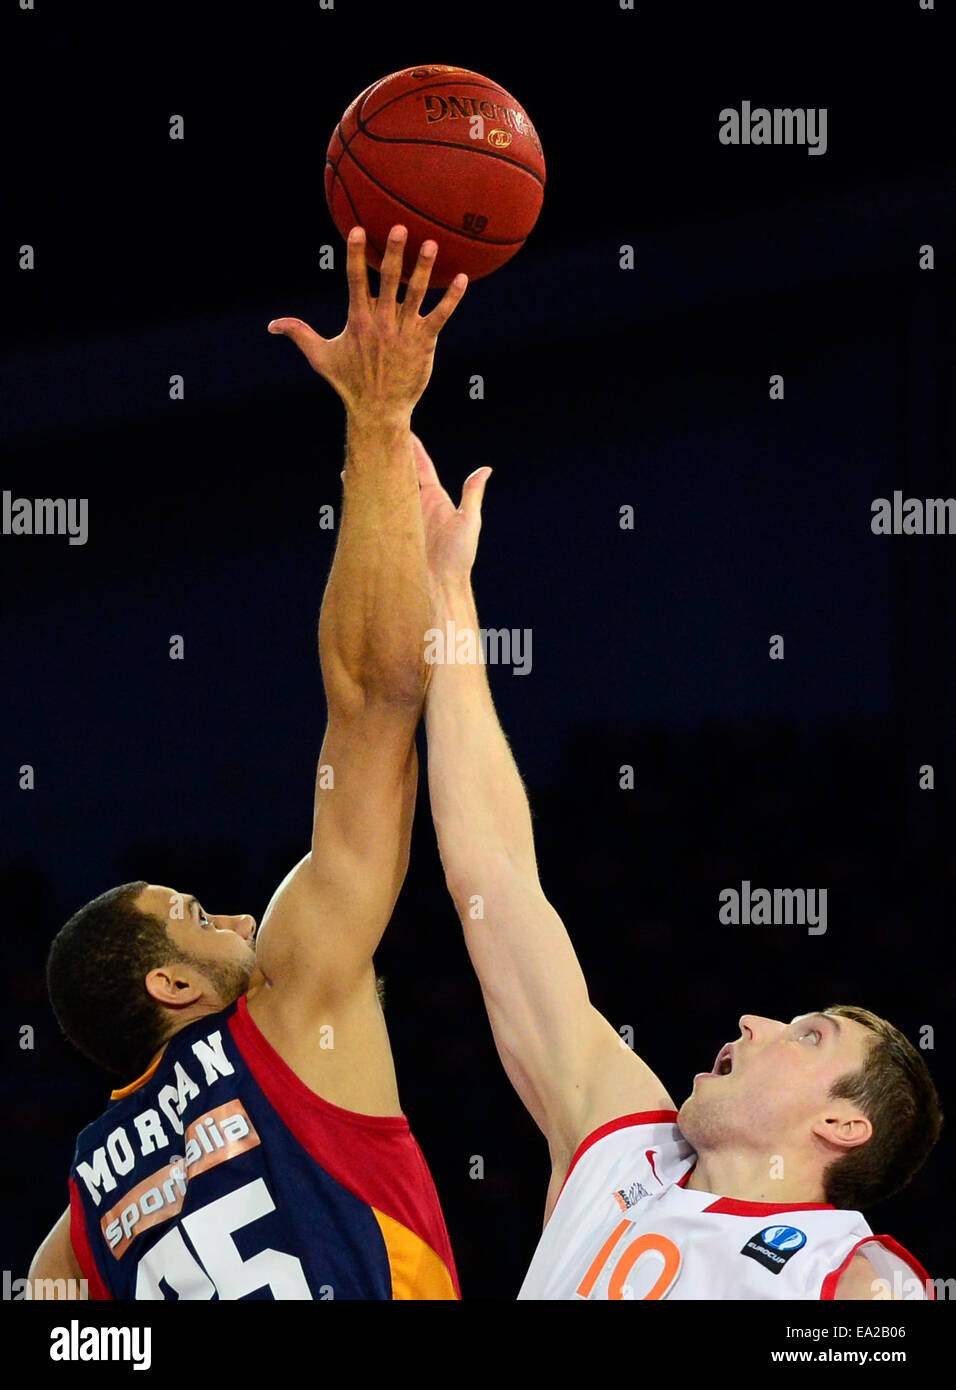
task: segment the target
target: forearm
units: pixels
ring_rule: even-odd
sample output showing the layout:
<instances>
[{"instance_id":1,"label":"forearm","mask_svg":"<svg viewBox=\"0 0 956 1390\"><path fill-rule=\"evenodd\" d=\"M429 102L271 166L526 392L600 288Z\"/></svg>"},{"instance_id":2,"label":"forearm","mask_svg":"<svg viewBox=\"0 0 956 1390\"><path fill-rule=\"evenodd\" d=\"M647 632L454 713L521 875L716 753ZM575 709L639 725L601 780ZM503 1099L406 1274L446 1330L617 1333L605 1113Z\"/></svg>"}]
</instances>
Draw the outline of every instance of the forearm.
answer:
<instances>
[{"instance_id":1,"label":"forearm","mask_svg":"<svg viewBox=\"0 0 956 1390\"><path fill-rule=\"evenodd\" d=\"M484 664L436 664L425 701L430 799L446 881L462 923L465 943L481 987L499 1054L511 1082L550 1142L564 1133L566 1111L574 1109L602 1022L589 1001L586 983L564 924L545 896L538 877L529 801L493 705ZM436 621L478 631L477 616L468 585L439 594Z\"/></svg>"},{"instance_id":2,"label":"forearm","mask_svg":"<svg viewBox=\"0 0 956 1390\"><path fill-rule=\"evenodd\" d=\"M383 415L372 411L353 411L348 414L347 452L341 521L337 547L321 610L319 625L319 652L330 715L363 708L370 699L420 710L424 689L424 634L431 621L425 557L424 533L408 416Z\"/></svg>"},{"instance_id":3,"label":"forearm","mask_svg":"<svg viewBox=\"0 0 956 1390\"><path fill-rule=\"evenodd\" d=\"M495 711L484 663L440 663L433 668L426 703L429 789L432 813L448 887L460 907L484 882L500 882L501 872L486 873L488 866L508 866L508 872L530 884L538 883L530 809L524 786ZM468 580L439 588L433 621L440 628L452 620L456 630L470 629L476 632L476 650L480 651L477 613Z\"/></svg>"}]
</instances>

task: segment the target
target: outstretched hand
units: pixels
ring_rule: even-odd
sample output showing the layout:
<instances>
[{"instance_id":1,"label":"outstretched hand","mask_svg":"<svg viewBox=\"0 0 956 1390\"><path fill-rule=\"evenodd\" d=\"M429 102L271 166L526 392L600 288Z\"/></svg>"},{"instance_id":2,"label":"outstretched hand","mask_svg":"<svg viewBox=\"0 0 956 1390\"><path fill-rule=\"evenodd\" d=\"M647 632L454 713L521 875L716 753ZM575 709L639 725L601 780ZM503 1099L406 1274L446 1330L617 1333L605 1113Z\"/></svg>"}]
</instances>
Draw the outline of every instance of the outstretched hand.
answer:
<instances>
[{"instance_id":1,"label":"outstretched hand","mask_svg":"<svg viewBox=\"0 0 956 1390\"><path fill-rule=\"evenodd\" d=\"M425 533L426 554L431 586L468 580L475 558L481 525L481 511L484 489L493 470L487 466L475 470L464 482L461 503L457 508L441 484L434 465L418 436L413 434L412 439L419 479L420 497Z\"/></svg>"},{"instance_id":2,"label":"outstretched hand","mask_svg":"<svg viewBox=\"0 0 956 1390\"><path fill-rule=\"evenodd\" d=\"M349 307L346 327L335 339L324 339L299 318L280 318L269 322L268 331L291 337L315 370L332 384L351 414L370 410L383 419L407 421L430 379L437 336L459 303L468 283L465 274L457 275L437 305L425 317L419 314L437 254L437 242L428 239L423 243L402 303L397 301L407 229L397 225L391 229L381 268L378 298L370 296L363 229L355 226L349 233L347 256Z\"/></svg>"}]
</instances>

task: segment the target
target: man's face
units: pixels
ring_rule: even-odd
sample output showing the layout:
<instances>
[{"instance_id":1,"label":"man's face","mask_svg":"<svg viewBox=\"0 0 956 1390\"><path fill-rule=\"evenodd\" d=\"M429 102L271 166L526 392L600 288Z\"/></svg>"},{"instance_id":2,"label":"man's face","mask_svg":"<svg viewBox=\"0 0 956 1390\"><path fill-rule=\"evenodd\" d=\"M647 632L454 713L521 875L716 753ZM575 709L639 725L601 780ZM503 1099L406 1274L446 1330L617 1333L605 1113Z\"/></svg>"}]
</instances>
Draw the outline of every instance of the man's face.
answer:
<instances>
[{"instance_id":1,"label":"man's face","mask_svg":"<svg viewBox=\"0 0 956 1390\"><path fill-rule=\"evenodd\" d=\"M250 915L229 916L208 914L192 895L179 893L165 886L150 884L139 893L135 901L137 907L164 922L169 936L177 948L192 958L215 987L224 1007L247 990L256 961L254 938L257 924Z\"/></svg>"},{"instance_id":2,"label":"man's face","mask_svg":"<svg viewBox=\"0 0 956 1390\"><path fill-rule=\"evenodd\" d=\"M684 1103L677 1117L680 1129L697 1150L727 1143L772 1151L809 1142L815 1124L855 1110L851 1103L827 1100L831 1085L845 1074L860 1071L874 1034L851 1019L817 1013L803 1015L789 1023L748 1015L740 1019L741 1038L721 1049L712 1071L695 1075L692 1094Z\"/></svg>"}]
</instances>

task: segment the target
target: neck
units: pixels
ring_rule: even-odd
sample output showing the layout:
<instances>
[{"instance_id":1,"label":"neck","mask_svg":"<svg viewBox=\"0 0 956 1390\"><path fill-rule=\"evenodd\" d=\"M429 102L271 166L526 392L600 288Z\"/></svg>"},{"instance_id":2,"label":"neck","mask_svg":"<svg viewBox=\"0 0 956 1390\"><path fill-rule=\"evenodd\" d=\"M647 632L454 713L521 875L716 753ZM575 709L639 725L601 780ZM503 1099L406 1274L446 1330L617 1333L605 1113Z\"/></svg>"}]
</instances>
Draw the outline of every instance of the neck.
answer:
<instances>
[{"instance_id":1,"label":"neck","mask_svg":"<svg viewBox=\"0 0 956 1390\"><path fill-rule=\"evenodd\" d=\"M192 1004L176 1010L172 1025L162 1045L154 1055L149 1064L150 1067L159 1059L173 1038L186 1027L202 1018L222 1011L228 1005L219 999L205 996Z\"/></svg>"},{"instance_id":2,"label":"neck","mask_svg":"<svg viewBox=\"0 0 956 1390\"><path fill-rule=\"evenodd\" d=\"M792 1156L717 1151L698 1154L696 1164L684 1188L742 1201L750 1201L784 1205L796 1203L825 1203L819 1168Z\"/></svg>"}]
</instances>

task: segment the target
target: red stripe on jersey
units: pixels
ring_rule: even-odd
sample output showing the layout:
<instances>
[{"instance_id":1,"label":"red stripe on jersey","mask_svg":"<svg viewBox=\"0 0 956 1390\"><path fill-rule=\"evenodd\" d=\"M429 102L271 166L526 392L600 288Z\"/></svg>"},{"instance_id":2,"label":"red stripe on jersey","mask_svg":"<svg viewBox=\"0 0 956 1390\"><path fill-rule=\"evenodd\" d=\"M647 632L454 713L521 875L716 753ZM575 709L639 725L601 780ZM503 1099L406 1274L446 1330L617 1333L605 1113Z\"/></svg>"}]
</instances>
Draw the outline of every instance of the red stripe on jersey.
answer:
<instances>
[{"instance_id":1,"label":"red stripe on jersey","mask_svg":"<svg viewBox=\"0 0 956 1390\"><path fill-rule=\"evenodd\" d=\"M641 1112L623 1116L608 1122L597 1128L580 1143L573 1156L560 1191L566 1184L575 1166L586 1151L606 1135L626 1127L668 1122L676 1123L677 1111L671 1110L658 1110L660 1111Z\"/></svg>"},{"instance_id":2,"label":"red stripe on jersey","mask_svg":"<svg viewBox=\"0 0 956 1390\"><path fill-rule=\"evenodd\" d=\"M834 1210L833 1204L823 1203L796 1203L792 1204L774 1203L766 1203L727 1198L720 1198L701 1210L706 1213L752 1216L772 1215L781 1212L804 1210ZM696 1166L696 1161L677 1182L677 1186L684 1188Z\"/></svg>"},{"instance_id":3,"label":"red stripe on jersey","mask_svg":"<svg viewBox=\"0 0 956 1390\"><path fill-rule=\"evenodd\" d=\"M92 1253L88 1236L81 1196L74 1180L70 1178L69 1183L70 1207L70 1241L82 1274L87 1281L90 1298L94 1300L111 1300L112 1297L102 1279Z\"/></svg>"},{"instance_id":4,"label":"red stripe on jersey","mask_svg":"<svg viewBox=\"0 0 956 1390\"><path fill-rule=\"evenodd\" d=\"M853 1257L861 1246L875 1240L908 1264L920 1280L930 1301L935 1301L936 1296L929 1275L915 1257L891 1237L885 1234L876 1234L862 1238L854 1245L839 1267L829 1273L824 1279L819 1296L821 1300L833 1300L839 1280L842 1276Z\"/></svg>"},{"instance_id":5,"label":"red stripe on jersey","mask_svg":"<svg viewBox=\"0 0 956 1390\"><path fill-rule=\"evenodd\" d=\"M250 1016L244 994L229 1021L230 1031L254 1079L283 1123L314 1159L336 1181L360 1199L408 1228L431 1248L446 1265L460 1299L460 1288L450 1243L433 1179L405 1116L368 1116L336 1106L311 1091L273 1048Z\"/></svg>"},{"instance_id":6,"label":"red stripe on jersey","mask_svg":"<svg viewBox=\"0 0 956 1390\"><path fill-rule=\"evenodd\" d=\"M720 1198L702 1210L706 1213L727 1214L746 1216L755 1216L772 1215L784 1212L811 1210L835 1210L831 1203L770 1203L724 1198Z\"/></svg>"}]
</instances>

